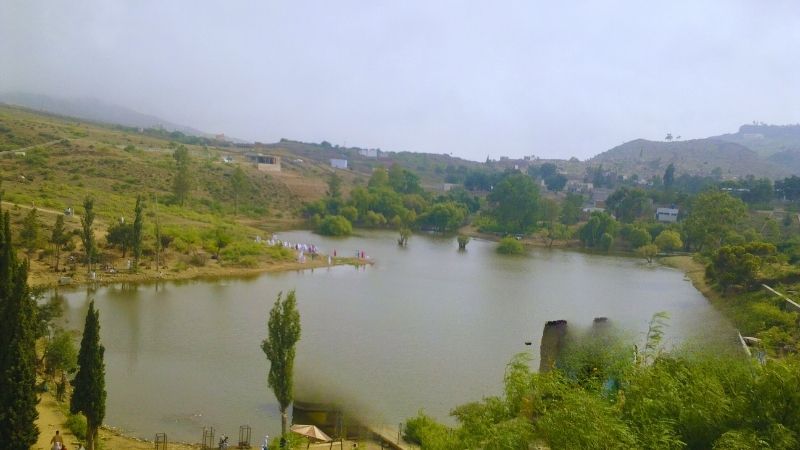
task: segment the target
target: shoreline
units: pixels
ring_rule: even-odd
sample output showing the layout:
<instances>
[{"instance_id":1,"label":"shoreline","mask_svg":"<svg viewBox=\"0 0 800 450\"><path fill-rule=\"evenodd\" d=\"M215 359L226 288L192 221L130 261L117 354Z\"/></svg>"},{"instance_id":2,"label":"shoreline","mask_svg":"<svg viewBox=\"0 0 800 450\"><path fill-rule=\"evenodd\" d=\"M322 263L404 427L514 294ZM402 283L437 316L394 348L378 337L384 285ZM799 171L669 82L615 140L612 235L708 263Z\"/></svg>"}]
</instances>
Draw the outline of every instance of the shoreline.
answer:
<instances>
[{"instance_id":1,"label":"shoreline","mask_svg":"<svg viewBox=\"0 0 800 450\"><path fill-rule=\"evenodd\" d=\"M261 265L253 268L225 267L215 264L198 268L194 267L179 272L165 271L160 278L153 270L144 270L139 273L126 273L106 274L99 280L84 279L63 287L78 287L94 283L98 285L133 282L138 283L190 280L206 278L230 278L256 276L265 273L311 269L347 265L358 266L375 263L370 260L360 260L353 258L337 258L328 266L326 256L321 256L313 261L309 260L304 263L293 261ZM48 449L47 444L55 429L59 429L72 449L78 441L63 424L66 418L50 392L42 394L37 409L40 415L38 422L40 430L40 437L35 449ZM710 302L716 306L719 296L705 281L705 268L690 255L676 255L657 258L660 264L682 271L700 293ZM105 448L125 448L135 450L153 449L154 441L126 434L123 429L105 425L98 431ZM192 450L200 448L200 445L180 442L169 442L169 446L178 450ZM52 273L52 285L43 280L38 280L36 287L53 288L58 286L56 273ZM497 237L475 232L472 237L493 241ZM560 250L574 250L574 247L563 241ZM544 242L530 242L535 247L547 247ZM88 278L84 273L82 278Z\"/></svg>"},{"instance_id":2,"label":"shoreline","mask_svg":"<svg viewBox=\"0 0 800 450\"><path fill-rule=\"evenodd\" d=\"M142 269L136 273L124 271L114 272L97 272L95 279L91 279L87 273L79 273L67 283L59 283L60 278L65 274L44 270L33 270L29 272L28 283L31 288L38 289L76 288L86 286L102 286L120 283L155 283L169 281L184 281L200 279L229 278L241 278L254 277L267 273L287 272L349 265L357 267L375 264L372 260L339 257L333 258L331 264L327 264L327 255L321 255L317 258L303 262L293 261L269 262L264 262L255 267L221 266L216 262L200 267L188 267L179 271L168 269L158 271L148 268ZM34 261L31 261L31 269L35 267Z\"/></svg>"}]
</instances>

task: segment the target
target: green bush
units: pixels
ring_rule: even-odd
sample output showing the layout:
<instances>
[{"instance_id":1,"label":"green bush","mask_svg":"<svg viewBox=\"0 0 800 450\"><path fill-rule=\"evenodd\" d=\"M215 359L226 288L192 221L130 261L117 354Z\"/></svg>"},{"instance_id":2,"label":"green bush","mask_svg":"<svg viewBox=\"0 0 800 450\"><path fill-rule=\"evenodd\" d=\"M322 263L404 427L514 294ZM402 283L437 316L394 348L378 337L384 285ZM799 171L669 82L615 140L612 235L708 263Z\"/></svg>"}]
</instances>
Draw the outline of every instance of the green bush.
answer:
<instances>
[{"instance_id":1,"label":"green bush","mask_svg":"<svg viewBox=\"0 0 800 450\"><path fill-rule=\"evenodd\" d=\"M319 234L331 236L345 236L352 233L352 224L343 216L334 215L325 217L320 223L317 231Z\"/></svg>"},{"instance_id":2,"label":"green bush","mask_svg":"<svg viewBox=\"0 0 800 450\"><path fill-rule=\"evenodd\" d=\"M265 252L271 259L279 261L283 261L290 260L294 259L294 252L290 249L284 247L278 244L279 245L269 246L265 248Z\"/></svg>"},{"instance_id":3,"label":"green bush","mask_svg":"<svg viewBox=\"0 0 800 450\"><path fill-rule=\"evenodd\" d=\"M522 243L513 237L506 237L501 239L497 248L497 252L501 254L523 254L525 249Z\"/></svg>"},{"instance_id":4,"label":"green bush","mask_svg":"<svg viewBox=\"0 0 800 450\"><path fill-rule=\"evenodd\" d=\"M84 415L79 413L80 414L69 414L66 421L64 425L80 440L85 440L87 432L87 421Z\"/></svg>"}]
</instances>

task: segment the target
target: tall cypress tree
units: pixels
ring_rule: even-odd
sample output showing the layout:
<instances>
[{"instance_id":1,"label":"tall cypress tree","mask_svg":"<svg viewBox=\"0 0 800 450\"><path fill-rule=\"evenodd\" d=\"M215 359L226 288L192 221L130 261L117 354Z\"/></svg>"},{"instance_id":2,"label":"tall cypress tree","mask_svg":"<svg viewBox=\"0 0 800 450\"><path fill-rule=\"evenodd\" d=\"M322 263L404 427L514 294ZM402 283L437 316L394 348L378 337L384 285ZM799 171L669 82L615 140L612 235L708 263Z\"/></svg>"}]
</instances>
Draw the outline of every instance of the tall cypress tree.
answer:
<instances>
[{"instance_id":1,"label":"tall cypress tree","mask_svg":"<svg viewBox=\"0 0 800 450\"><path fill-rule=\"evenodd\" d=\"M0 212L2 226L0 226L0 325L0 395L0 445L10 450L26 450L36 443L40 431L35 424L38 414L36 410L37 400L35 389L35 366L36 362L34 325L36 309L27 284L28 265L18 261L12 245L9 214Z\"/></svg>"},{"instance_id":2,"label":"tall cypress tree","mask_svg":"<svg viewBox=\"0 0 800 450\"><path fill-rule=\"evenodd\" d=\"M93 227L93 223L95 216L93 209L94 203L94 199L88 195L84 200L84 214L81 218L82 230L81 237L84 247L84 251L86 256L88 271L90 274L92 271L92 264L96 254L96 246Z\"/></svg>"},{"instance_id":3,"label":"tall cypress tree","mask_svg":"<svg viewBox=\"0 0 800 450\"><path fill-rule=\"evenodd\" d=\"M132 246L134 261L133 259L132 269L134 272L138 270L139 261L140 261L142 250L143 230L142 232L143 222L143 199L141 195L137 196L135 211L135 216L132 233Z\"/></svg>"},{"instance_id":4,"label":"tall cypress tree","mask_svg":"<svg viewBox=\"0 0 800 450\"><path fill-rule=\"evenodd\" d=\"M105 413L106 394L104 377L105 373L103 357L105 348L100 344L100 332L99 313L94 307L94 300L89 305L78 357L79 368L74 381L74 391L71 399L70 408L71 413L83 413L87 420L87 450L94 450L97 436L97 431L103 420Z\"/></svg>"}]
</instances>

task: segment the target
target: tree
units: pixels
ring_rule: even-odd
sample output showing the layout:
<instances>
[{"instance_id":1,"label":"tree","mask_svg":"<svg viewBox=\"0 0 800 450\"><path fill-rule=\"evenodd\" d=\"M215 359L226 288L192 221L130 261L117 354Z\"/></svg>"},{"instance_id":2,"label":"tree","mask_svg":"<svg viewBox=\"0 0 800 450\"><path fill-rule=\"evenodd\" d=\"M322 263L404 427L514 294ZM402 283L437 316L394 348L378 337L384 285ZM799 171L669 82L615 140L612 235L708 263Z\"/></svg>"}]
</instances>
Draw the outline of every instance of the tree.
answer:
<instances>
[{"instance_id":1,"label":"tree","mask_svg":"<svg viewBox=\"0 0 800 450\"><path fill-rule=\"evenodd\" d=\"M457 230L465 220L467 215L467 208L461 204L451 201L435 203L428 211L419 217L419 222L439 232L444 232Z\"/></svg>"},{"instance_id":2,"label":"tree","mask_svg":"<svg viewBox=\"0 0 800 450\"><path fill-rule=\"evenodd\" d=\"M46 368L51 377L55 377L56 371L69 372L73 370L77 367L77 352L71 335L67 332L63 330L58 330L48 344L44 356Z\"/></svg>"},{"instance_id":3,"label":"tree","mask_svg":"<svg viewBox=\"0 0 800 450\"><path fill-rule=\"evenodd\" d=\"M122 252L122 258L125 258L127 251L131 246L133 237L133 225L120 221L108 228L106 239L109 245L116 246L120 248Z\"/></svg>"},{"instance_id":4,"label":"tree","mask_svg":"<svg viewBox=\"0 0 800 450\"><path fill-rule=\"evenodd\" d=\"M335 216L327 216L321 221L317 230L319 234L331 236L345 236L352 233L352 225L345 217L333 215Z\"/></svg>"},{"instance_id":5,"label":"tree","mask_svg":"<svg viewBox=\"0 0 800 450\"><path fill-rule=\"evenodd\" d=\"M734 285L740 285L747 289L751 287L756 279L763 262L762 257L772 256L777 251L774 245L761 242L754 242L742 246L738 245L727 245L720 248L714 255L706 270L706 275L717 281L723 291Z\"/></svg>"},{"instance_id":6,"label":"tree","mask_svg":"<svg viewBox=\"0 0 800 450\"><path fill-rule=\"evenodd\" d=\"M560 192L566 186L567 180L566 176L559 174L554 175L544 179L547 189L554 192Z\"/></svg>"},{"instance_id":7,"label":"tree","mask_svg":"<svg viewBox=\"0 0 800 450\"><path fill-rule=\"evenodd\" d=\"M579 194L572 193L568 193L562 204L560 220L563 225L575 225L580 219L582 212L583 197Z\"/></svg>"},{"instance_id":8,"label":"tree","mask_svg":"<svg viewBox=\"0 0 800 450\"><path fill-rule=\"evenodd\" d=\"M20 241L22 245L26 250L26 253L30 256L36 248L39 235L39 225L37 213L37 210L34 206L23 219L22 227L20 234Z\"/></svg>"},{"instance_id":9,"label":"tree","mask_svg":"<svg viewBox=\"0 0 800 450\"><path fill-rule=\"evenodd\" d=\"M505 177L497 184L487 198L491 206L490 215L495 219L500 230L510 233L523 233L531 231L535 228L539 212L539 189L530 177L522 174L513 174Z\"/></svg>"},{"instance_id":10,"label":"tree","mask_svg":"<svg viewBox=\"0 0 800 450\"><path fill-rule=\"evenodd\" d=\"M73 382L74 388L69 410L73 414L81 413L87 418L87 450L94 450L98 430L104 418L106 397L105 384L104 349L100 342L100 330L99 313L94 306L94 301L91 301L87 312L83 334L78 355L78 371Z\"/></svg>"},{"instance_id":11,"label":"tree","mask_svg":"<svg viewBox=\"0 0 800 450\"><path fill-rule=\"evenodd\" d=\"M645 214L648 208L648 200L645 192L641 189L635 188L621 187L608 197L606 203L607 207L619 221L626 223L630 223Z\"/></svg>"},{"instance_id":12,"label":"tree","mask_svg":"<svg viewBox=\"0 0 800 450\"><path fill-rule=\"evenodd\" d=\"M673 186L675 179L674 175L675 171L674 164L670 163L665 172L662 179L664 188L669 190Z\"/></svg>"},{"instance_id":13,"label":"tree","mask_svg":"<svg viewBox=\"0 0 800 450\"><path fill-rule=\"evenodd\" d=\"M216 248L216 256L219 263L221 263L221 250L226 247L231 243L232 239L229 230L225 227L221 226L217 226L213 231L212 236L213 241Z\"/></svg>"},{"instance_id":14,"label":"tree","mask_svg":"<svg viewBox=\"0 0 800 450\"><path fill-rule=\"evenodd\" d=\"M458 235L457 240L460 252L461 251L465 251L466 247L470 240L470 237L466 235Z\"/></svg>"},{"instance_id":15,"label":"tree","mask_svg":"<svg viewBox=\"0 0 800 450\"><path fill-rule=\"evenodd\" d=\"M135 215L132 232L131 243L134 259L131 268L134 272L138 271L138 268L142 253L143 231L143 197L139 194L137 197L134 215Z\"/></svg>"},{"instance_id":16,"label":"tree","mask_svg":"<svg viewBox=\"0 0 800 450\"><path fill-rule=\"evenodd\" d=\"M607 234L612 241L618 225L614 218L604 212L593 212L588 222L581 227L578 232L579 237L583 245L590 248L600 247L604 248L608 238L604 238Z\"/></svg>"},{"instance_id":17,"label":"tree","mask_svg":"<svg viewBox=\"0 0 800 450\"><path fill-rule=\"evenodd\" d=\"M234 199L234 215L238 215L238 209L241 196L247 192L249 188L249 180L241 167L237 166L230 178L231 189Z\"/></svg>"},{"instance_id":18,"label":"tree","mask_svg":"<svg viewBox=\"0 0 800 450\"><path fill-rule=\"evenodd\" d=\"M722 245L725 235L739 225L746 215L746 207L742 201L724 192L718 191L708 191L697 195L691 205L691 209L684 222L684 230L688 241L699 251L708 248L714 249Z\"/></svg>"},{"instance_id":19,"label":"tree","mask_svg":"<svg viewBox=\"0 0 800 450\"><path fill-rule=\"evenodd\" d=\"M518 240L513 237L508 236L500 240L498 245L496 251L501 254L523 254L525 250L524 245Z\"/></svg>"},{"instance_id":20,"label":"tree","mask_svg":"<svg viewBox=\"0 0 800 450\"><path fill-rule=\"evenodd\" d=\"M93 209L94 203L94 199L88 195L84 200L83 204L84 210L84 214L81 218L82 229L81 232L81 239L84 247L84 251L88 270L91 274L93 260L96 254L96 247L93 227L93 223L95 216Z\"/></svg>"},{"instance_id":21,"label":"tree","mask_svg":"<svg viewBox=\"0 0 800 450\"><path fill-rule=\"evenodd\" d=\"M53 228L50 241L54 248L54 257L55 261L54 268L55 272L59 271L60 255L61 250L70 238L70 235L66 233L64 222L64 215L58 215Z\"/></svg>"},{"instance_id":22,"label":"tree","mask_svg":"<svg viewBox=\"0 0 800 450\"><path fill-rule=\"evenodd\" d=\"M669 230L664 230L655 238L654 243L661 249L668 252L679 250L683 247L683 243L681 239L680 235L677 231Z\"/></svg>"},{"instance_id":23,"label":"tree","mask_svg":"<svg viewBox=\"0 0 800 450\"><path fill-rule=\"evenodd\" d=\"M184 145L180 145L173 151L173 157L176 162L176 168L175 177L173 181L173 192L179 205L183 206L188 196L188 194L191 188L191 180L189 174L189 169L190 157L187 149Z\"/></svg>"},{"instance_id":24,"label":"tree","mask_svg":"<svg viewBox=\"0 0 800 450\"><path fill-rule=\"evenodd\" d=\"M657 245L653 244L647 244L636 248L636 253L640 256L646 259L648 263L652 263L653 259L658 253L659 249Z\"/></svg>"},{"instance_id":25,"label":"tree","mask_svg":"<svg viewBox=\"0 0 800 450\"><path fill-rule=\"evenodd\" d=\"M334 171L329 175L328 182L328 186L327 195L332 199L337 200L341 198L341 190L342 180L340 176Z\"/></svg>"},{"instance_id":26,"label":"tree","mask_svg":"<svg viewBox=\"0 0 800 450\"><path fill-rule=\"evenodd\" d=\"M10 229L10 216L6 211L2 216L2 225L0 229L0 324L0 374L0 441L4 447L10 450L28 450L37 440L39 431L35 423L38 416L36 409L37 399L35 388L36 377L35 332L35 304L30 294L27 282L28 265L24 262L18 262L12 244L12 237Z\"/></svg>"},{"instance_id":27,"label":"tree","mask_svg":"<svg viewBox=\"0 0 800 450\"><path fill-rule=\"evenodd\" d=\"M287 419L287 409L293 400L293 368L295 356L295 347L301 336L300 316L296 306L296 299L295 290L290 290L286 298L282 300L282 291L278 296L274 305L270 312L267 327L268 337L262 341L261 347L270 363L270 367L267 382L269 388L271 388L278 402L281 415L282 436L286 435Z\"/></svg>"}]
</instances>

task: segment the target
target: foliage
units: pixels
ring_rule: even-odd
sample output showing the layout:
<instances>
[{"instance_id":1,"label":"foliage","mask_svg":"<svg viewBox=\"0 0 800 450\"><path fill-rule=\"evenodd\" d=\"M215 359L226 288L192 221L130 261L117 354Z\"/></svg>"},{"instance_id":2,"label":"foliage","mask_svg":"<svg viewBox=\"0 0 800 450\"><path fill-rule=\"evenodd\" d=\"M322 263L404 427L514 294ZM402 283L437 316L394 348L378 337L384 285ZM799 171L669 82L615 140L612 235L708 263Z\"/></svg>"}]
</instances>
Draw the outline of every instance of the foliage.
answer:
<instances>
[{"instance_id":1,"label":"foliage","mask_svg":"<svg viewBox=\"0 0 800 450\"><path fill-rule=\"evenodd\" d=\"M525 251L523 244L519 241L513 237L506 237L501 239L497 247L497 252L501 254L512 254L514 255L523 254Z\"/></svg>"},{"instance_id":2,"label":"foliage","mask_svg":"<svg viewBox=\"0 0 800 450\"><path fill-rule=\"evenodd\" d=\"M562 202L560 220L562 224L569 225L575 225L580 219L582 212L583 197L579 194L569 193Z\"/></svg>"},{"instance_id":3,"label":"foliage","mask_svg":"<svg viewBox=\"0 0 800 450\"><path fill-rule=\"evenodd\" d=\"M296 307L296 298L295 291L291 290L284 300L280 292L270 312L267 327L267 338L262 341L261 347L270 363L270 367L267 382L268 386L272 389L279 404L282 420L282 435L286 434L287 421L286 410L293 400L293 369L296 344L299 340L301 335L300 315Z\"/></svg>"},{"instance_id":4,"label":"foliage","mask_svg":"<svg viewBox=\"0 0 800 450\"><path fill-rule=\"evenodd\" d=\"M743 202L724 192L716 191L707 191L696 196L691 206L691 210L684 221L684 228L686 235L686 240L699 251L705 248L715 249L722 245L723 237L730 231L736 228L746 215L746 208Z\"/></svg>"},{"instance_id":5,"label":"foliage","mask_svg":"<svg viewBox=\"0 0 800 450\"><path fill-rule=\"evenodd\" d=\"M95 310L94 301L91 301L87 313L78 358L78 371L73 382L74 388L69 410L73 414L82 413L87 419L87 450L94 450L97 433L105 415L105 406L106 398L105 383L104 348L100 343L100 332L99 311Z\"/></svg>"},{"instance_id":6,"label":"foliage","mask_svg":"<svg viewBox=\"0 0 800 450\"><path fill-rule=\"evenodd\" d=\"M487 197L490 205L489 215L495 219L498 231L510 233L526 233L534 230L540 213L539 202L539 189L530 177L520 174L512 174L505 177L498 183Z\"/></svg>"},{"instance_id":7,"label":"foliage","mask_svg":"<svg viewBox=\"0 0 800 450\"><path fill-rule=\"evenodd\" d=\"M22 228L20 232L20 242L23 248L25 248L29 255L38 247L39 231L40 226L38 219L37 210L35 207L30 209L23 219Z\"/></svg>"},{"instance_id":8,"label":"foliage","mask_svg":"<svg viewBox=\"0 0 800 450\"><path fill-rule=\"evenodd\" d=\"M35 318L36 312L35 305L27 284L28 265L24 262L18 262L12 243L9 212L1 214L2 222L0 229L0 324L0 370L0 443L10 450L28 450L36 441L40 432L35 423L38 416L36 409L37 399L35 389L36 376L35 359Z\"/></svg>"},{"instance_id":9,"label":"foliage","mask_svg":"<svg viewBox=\"0 0 800 450\"><path fill-rule=\"evenodd\" d=\"M114 224L108 228L106 239L109 245L118 246L121 250L124 259L127 251L133 243L133 225L121 221Z\"/></svg>"},{"instance_id":10,"label":"foliage","mask_svg":"<svg viewBox=\"0 0 800 450\"><path fill-rule=\"evenodd\" d=\"M630 223L648 213L648 209L649 201L644 190L637 188L631 188L623 186L610 195L606 201L607 207L619 221L626 223Z\"/></svg>"},{"instance_id":11,"label":"foliage","mask_svg":"<svg viewBox=\"0 0 800 450\"><path fill-rule=\"evenodd\" d=\"M83 203L84 214L81 218L81 223L82 227L80 236L83 244L87 267L90 273L92 270L92 265L97 252L96 248L93 224L95 216L94 207L94 199L90 196L86 196Z\"/></svg>"},{"instance_id":12,"label":"foliage","mask_svg":"<svg viewBox=\"0 0 800 450\"><path fill-rule=\"evenodd\" d=\"M230 177L230 185L234 200L234 215L238 215L239 207L240 197L246 193L250 188L249 180L241 167L237 165Z\"/></svg>"},{"instance_id":13,"label":"foliage","mask_svg":"<svg viewBox=\"0 0 800 450\"><path fill-rule=\"evenodd\" d=\"M352 225L344 216L326 216L320 223L318 227L317 232L323 235L334 236L345 236L352 233Z\"/></svg>"},{"instance_id":14,"label":"foliage","mask_svg":"<svg viewBox=\"0 0 800 450\"><path fill-rule=\"evenodd\" d=\"M632 248L638 248L650 244L652 240L650 233L646 230L640 227L635 226L631 227L627 225L622 229L624 230L628 227L626 239L630 244Z\"/></svg>"},{"instance_id":15,"label":"foliage","mask_svg":"<svg viewBox=\"0 0 800 450\"><path fill-rule=\"evenodd\" d=\"M136 203L134 211L134 220L131 239L132 252L134 257L132 267L133 272L137 271L141 257L142 252L143 230L143 198L141 195L137 195Z\"/></svg>"},{"instance_id":16,"label":"foliage","mask_svg":"<svg viewBox=\"0 0 800 450\"><path fill-rule=\"evenodd\" d=\"M434 204L430 209L419 217L418 221L423 225L439 232L444 232L457 230L463 223L467 215L467 209L462 204L451 201L447 201Z\"/></svg>"},{"instance_id":17,"label":"foliage","mask_svg":"<svg viewBox=\"0 0 800 450\"><path fill-rule=\"evenodd\" d=\"M589 248L599 248L607 250L610 246L608 239L603 237L606 235L610 236L613 244L613 238L618 226L616 220L608 214L604 212L593 212L590 217L589 221L580 228L578 234L583 245Z\"/></svg>"},{"instance_id":18,"label":"foliage","mask_svg":"<svg viewBox=\"0 0 800 450\"><path fill-rule=\"evenodd\" d=\"M66 232L64 225L64 215L59 214L56 219L50 238L50 242L53 246L54 250L54 260L55 258L54 270L58 272L60 259L60 253L64 245L66 244L70 237Z\"/></svg>"},{"instance_id":19,"label":"foliage","mask_svg":"<svg viewBox=\"0 0 800 450\"><path fill-rule=\"evenodd\" d=\"M56 371L71 372L77 367L77 352L71 335L63 330L58 330L47 345L45 352L45 362L47 369L51 376L55 375Z\"/></svg>"},{"instance_id":20,"label":"foliage","mask_svg":"<svg viewBox=\"0 0 800 450\"><path fill-rule=\"evenodd\" d=\"M683 243L680 236L680 233L672 230L664 230L657 235L654 241L655 245L660 249L667 252L675 251L679 250L683 248Z\"/></svg>"},{"instance_id":21,"label":"foliage","mask_svg":"<svg viewBox=\"0 0 800 450\"><path fill-rule=\"evenodd\" d=\"M470 237L466 235L458 235L457 240L459 248L459 250L465 250L467 245L470 241Z\"/></svg>"},{"instance_id":22,"label":"foliage","mask_svg":"<svg viewBox=\"0 0 800 450\"><path fill-rule=\"evenodd\" d=\"M173 181L173 191L176 200L179 205L183 206L191 189L191 180L189 172L190 157L189 156L188 150L184 145L180 145L173 151L173 157L175 161L175 173Z\"/></svg>"},{"instance_id":23,"label":"foliage","mask_svg":"<svg viewBox=\"0 0 800 450\"><path fill-rule=\"evenodd\" d=\"M653 244L647 244L636 248L637 255L646 259L648 263L652 263L653 259L658 253L659 249L657 245Z\"/></svg>"},{"instance_id":24,"label":"foliage","mask_svg":"<svg viewBox=\"0 0 800 450\"><path fill-rule=\"evenodd\" d=\"M79 439L83 440L87 438L87 421L85 416L80 413L75 414L68 414L66 422L64 424L70 431L75 436Z\"/></svg>"},{"instance_id":25,"label":"foliage","mask_svg":"<svg viewBox=\"0 0 800 450\"><path fill-rule=\"evenodd\" d=\"M739 284L746 288L750 288L756 278L763 262L763 258L774 254L776 250L775 245L759 242L742 245L729 245L721 247L714 255L706 271L707 276L717 281L721 288L726 291L732 285Z\"/></svg>"}]
</instances>

